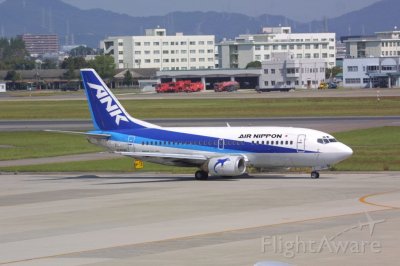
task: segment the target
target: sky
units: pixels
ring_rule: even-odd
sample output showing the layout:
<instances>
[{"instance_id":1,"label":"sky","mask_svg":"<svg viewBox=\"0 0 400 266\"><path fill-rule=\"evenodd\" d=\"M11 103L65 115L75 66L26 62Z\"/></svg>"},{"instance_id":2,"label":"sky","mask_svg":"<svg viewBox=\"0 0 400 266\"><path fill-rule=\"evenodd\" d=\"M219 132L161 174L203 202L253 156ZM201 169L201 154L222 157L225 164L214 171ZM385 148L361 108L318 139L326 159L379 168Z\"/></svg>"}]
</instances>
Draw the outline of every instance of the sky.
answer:
<instances>
[{"instance_id":1,"label":"sky","mask_svg":"<svg viewBox=\"0 0 400 266\"><path fill-rule=\"evenodd\" d=\"M257 16L263 14L280 15L284 15L292 19L303 22L307 22L316 19L321 19L325 16L329 18L335 17L356 10L360 9L380 0L198 0L194 1L186 0L62 0L65 2L83 9L98 8L131 15L136 16L164 15L170 12L177 11L222 11L240 13L252 16Z\"/></svg>"}]
</instances>

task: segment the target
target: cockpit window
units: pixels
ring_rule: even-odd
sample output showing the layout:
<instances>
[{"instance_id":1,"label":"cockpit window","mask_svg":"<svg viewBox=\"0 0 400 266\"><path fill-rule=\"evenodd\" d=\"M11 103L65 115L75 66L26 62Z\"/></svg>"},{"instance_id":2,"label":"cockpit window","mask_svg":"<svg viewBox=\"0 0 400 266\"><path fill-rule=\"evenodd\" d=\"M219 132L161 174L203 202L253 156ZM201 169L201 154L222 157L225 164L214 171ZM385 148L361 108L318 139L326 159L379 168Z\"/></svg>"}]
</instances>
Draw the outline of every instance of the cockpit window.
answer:
<instances>
[{"instance_id":1,"label":"cockpit window","mask_svg":"<svg viewBox=\"0 0 400 266\"><path fill-rule=\"evenodd\" d=\"M317 142L321 144L326 144L331 143L338 142L335 138L329 137L325 137L317 139Z\"/></svg>"}]
</instances>

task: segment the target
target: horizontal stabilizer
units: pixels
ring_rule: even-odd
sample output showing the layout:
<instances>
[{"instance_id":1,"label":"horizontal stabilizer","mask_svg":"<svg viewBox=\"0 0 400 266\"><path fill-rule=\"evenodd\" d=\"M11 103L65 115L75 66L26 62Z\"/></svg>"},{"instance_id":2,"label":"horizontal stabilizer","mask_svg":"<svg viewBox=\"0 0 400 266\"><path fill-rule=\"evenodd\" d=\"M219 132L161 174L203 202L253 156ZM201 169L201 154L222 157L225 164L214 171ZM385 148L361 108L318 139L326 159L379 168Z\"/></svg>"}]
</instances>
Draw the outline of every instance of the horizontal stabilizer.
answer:
<instances>
[{"instance_id":1,"label":"horizontal stabilizer","mask_svg":"<svg viewBox=\"0 0 400 266\"><path fill-rule=\"evenodd\" d=\"M86 136L95 138L100 139L107 139L111 137L111 135L107 134L92 133L88 132L84 132L70 131L52 130L43 130L46 132L60 133L67 134L84 135Z\"/></svg>"}]
</instances>

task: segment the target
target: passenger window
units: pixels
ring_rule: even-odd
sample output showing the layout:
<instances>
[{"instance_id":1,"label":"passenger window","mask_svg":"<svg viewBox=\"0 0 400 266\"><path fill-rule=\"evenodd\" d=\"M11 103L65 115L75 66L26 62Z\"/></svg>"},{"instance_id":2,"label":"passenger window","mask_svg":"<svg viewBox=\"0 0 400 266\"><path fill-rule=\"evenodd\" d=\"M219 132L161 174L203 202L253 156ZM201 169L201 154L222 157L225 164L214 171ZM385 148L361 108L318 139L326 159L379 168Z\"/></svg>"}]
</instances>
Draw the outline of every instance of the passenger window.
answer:
<instances>
[{"instance_id":1,"label":"passenger window","mask_svg":"<svg viewBox=\"0 0 400 266\"><path fill-rule=\"evenodd\" d=\"M285 142L281 141L281 145L283 145L283 143Z\"/></svg>"},{"instance_id":2,"label":"passenger window","mask_svg":"<svg viewBox=\"0 0 400 266\"><path fill-rule=\"evenodd\" d=\"M293 145L293 141L290 141L290 145Z\"/></svg>"},{"instance_id":3,"label":"passenger window","mask_svg":"<svg viewBox=\"0 0 400 266\"><path fill-rule=\"evenodd\" d=\"M286 141L285 144L288 145L288 141Z\"/></svg>"}]
</instances>

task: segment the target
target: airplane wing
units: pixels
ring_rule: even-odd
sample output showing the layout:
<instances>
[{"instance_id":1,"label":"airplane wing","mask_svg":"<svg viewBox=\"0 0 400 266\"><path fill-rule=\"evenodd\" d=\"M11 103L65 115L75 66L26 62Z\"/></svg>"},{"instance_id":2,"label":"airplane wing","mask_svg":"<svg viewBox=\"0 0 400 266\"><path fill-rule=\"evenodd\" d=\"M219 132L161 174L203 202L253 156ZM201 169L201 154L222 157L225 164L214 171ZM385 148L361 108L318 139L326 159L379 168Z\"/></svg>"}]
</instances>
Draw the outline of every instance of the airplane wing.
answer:
<instances>
[{"instance_id":1,"label":"airplane wing","mask_svg":"<svg viewBox=\"0 0 400 266\"><path fill-rule=\"evenodd\" d=\"M102 134L86 132L69 131L55 130L45 130L43 131L48 132L58 133L69 134L84 135L86 136L98 139L107 139L111 137L111 135L107 134Z\"/></svg>"},{"instance_id":2,"label":"airplane wing","mask_svg":"<svg viewBox=\"0 0 400 266\"><path fill-rule=\"evenodd\" d=\"M190 166L197 167L203 165L209 158L203 155L185 154L174 154L143 152L117 152L115 153L130 157L141 160L146 161L157 163L169 164L177 166Z\"/></svg>"}]
</instances>

